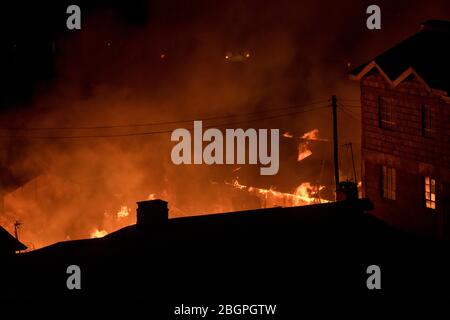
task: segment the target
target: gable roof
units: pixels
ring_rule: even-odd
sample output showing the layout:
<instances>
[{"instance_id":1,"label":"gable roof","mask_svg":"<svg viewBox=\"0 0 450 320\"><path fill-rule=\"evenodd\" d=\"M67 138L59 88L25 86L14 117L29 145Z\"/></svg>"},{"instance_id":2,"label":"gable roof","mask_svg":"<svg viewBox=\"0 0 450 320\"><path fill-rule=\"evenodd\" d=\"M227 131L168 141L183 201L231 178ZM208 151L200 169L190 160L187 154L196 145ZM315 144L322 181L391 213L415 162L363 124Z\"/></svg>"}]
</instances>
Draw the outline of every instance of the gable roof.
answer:
<instances>
[{"instance_id":1,"label":"gable roof","mask_svg":"<svg viewBox=\"0 0 450 320\"><path fill-rule=\"evenodd\" d=\"M23 250L27 249L27 247L10 234L10 233L0 226L0 250L6 250L12 252Z\"/></svg>"},{"instance_id":2,"label":"gable roof","mask_svg":"<svg viewBox=\"0 0 450 320\"><path fill-rule=\"evenodd\" d=\"M411 75L413 75L431 90L439 90L448 96L450 89L450 21L429 20L422 24L421 30L417 33L403 41L371 60L350 71L350 78L354 80L359 80L369 72L375 68L383 75L390 84L394 87Z\"/></svg>"}]
</instances>

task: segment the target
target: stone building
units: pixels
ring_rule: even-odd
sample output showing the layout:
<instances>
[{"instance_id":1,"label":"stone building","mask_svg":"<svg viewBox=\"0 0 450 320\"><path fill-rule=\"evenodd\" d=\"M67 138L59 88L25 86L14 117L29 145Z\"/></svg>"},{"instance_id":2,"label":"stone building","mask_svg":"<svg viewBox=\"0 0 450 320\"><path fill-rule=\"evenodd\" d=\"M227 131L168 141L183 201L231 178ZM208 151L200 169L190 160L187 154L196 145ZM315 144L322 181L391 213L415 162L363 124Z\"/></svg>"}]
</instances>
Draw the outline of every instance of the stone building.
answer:
<instances>
[{"instance_id":1,"label":"stone building","mask_svg":"<svg viewBox=\"0 0 450 320\"><path fill-rule=\"evenodd\" d=\"M350 78L359 81L361 90L363 195L372 200L375 206L373 213L379 218L397 227L424 234L442 237L449 237L450 190L450 21L431 20L424 23L419 32L373 59L350 72Z\"/></svg>"}]
</instances>

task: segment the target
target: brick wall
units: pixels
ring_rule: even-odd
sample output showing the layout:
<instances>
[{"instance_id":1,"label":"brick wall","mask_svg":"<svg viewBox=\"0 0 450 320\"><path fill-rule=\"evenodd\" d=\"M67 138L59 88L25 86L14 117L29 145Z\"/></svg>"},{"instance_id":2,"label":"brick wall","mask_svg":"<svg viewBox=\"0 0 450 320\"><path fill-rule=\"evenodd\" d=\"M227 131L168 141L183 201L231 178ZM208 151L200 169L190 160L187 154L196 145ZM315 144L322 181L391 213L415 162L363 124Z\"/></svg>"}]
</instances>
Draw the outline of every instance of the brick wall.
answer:
<instances>
[{"instance_id":1,"label":"brick wall","mask_svg":"<svg viewBox=\"0 0 450 320\"><path fill-rule=\"evenodd\" d=\"M442 231L442 207L438 202L438 208L434 210L425 207L424 198L424 183L422 175L413 174L406 172L400 168L396 168L396 200L385 199L381 197L380 178L381 165L368 161L364 161L365 171L365 196L369 198L374 203L375 207L373 214L382 220L401 229L410 230L421 234L432 235L441 235ZM437 197L442 198L442 192L441 187L438 187Z\"/></svg>"},{"instance_id":2,"label":"brick wall","mask_svg":"<svg viewBox=\"0 0 450 320\"><path fill-rule=\"evenodd\" d=\"M450 168L450 104L443 101L438 95L430 94L424 85L414 80L401 84L393 90L381 75L371 75L362 80L361 84L362 122L362 147L372 150L390 154L404 158L439 166ZM379 96L390 99L393 107L393 117L396 125L394 130L381 129L379 125L378 102ZM434 115L433 119L436 127L436 132L430 137L425 137L422 133L422 104L430 105Z\"/></svg>"}]
</instances>

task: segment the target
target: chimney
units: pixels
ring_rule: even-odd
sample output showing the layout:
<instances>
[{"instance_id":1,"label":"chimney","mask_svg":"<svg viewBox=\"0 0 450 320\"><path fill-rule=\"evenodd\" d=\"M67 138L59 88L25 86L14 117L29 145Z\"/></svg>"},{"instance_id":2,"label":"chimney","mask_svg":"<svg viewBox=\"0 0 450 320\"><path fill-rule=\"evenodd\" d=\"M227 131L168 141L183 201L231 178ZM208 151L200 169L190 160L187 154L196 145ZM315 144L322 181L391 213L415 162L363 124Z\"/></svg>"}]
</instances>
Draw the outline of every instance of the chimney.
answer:
<instances>
[{"instance_id":1,"label":"chimney","mask_svg":"<svg viewBox=\"0 0 450 320\"><path fill-rule=\"evenodd\" d=\"M154 200L143 201L137 202L137 223L136 223L139 228L151 228L163 226L167 224L168 218L168 209L167 202L159 199Z\"/></svg>"},{"instance_id":2,"label":"chimney","mask_svg":"<svg viewBox=\"0 0 450 320\"><path fill-rule=\"evenodd\" d=\"M342 181L338 183L337 198L338 201L347 200L357 200L358 198L358 190L357 185L355 182L347 181Z\"/></svg>"}]
</instances>

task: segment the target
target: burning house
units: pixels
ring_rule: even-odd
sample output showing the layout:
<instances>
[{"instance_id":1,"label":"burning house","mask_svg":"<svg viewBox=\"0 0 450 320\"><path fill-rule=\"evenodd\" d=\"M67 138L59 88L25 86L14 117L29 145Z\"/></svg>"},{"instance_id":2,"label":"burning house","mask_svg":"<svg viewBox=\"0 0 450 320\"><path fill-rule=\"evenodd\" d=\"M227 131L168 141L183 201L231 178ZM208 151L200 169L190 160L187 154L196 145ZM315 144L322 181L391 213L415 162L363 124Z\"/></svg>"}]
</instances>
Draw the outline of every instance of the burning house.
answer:
<instances>
[{"instance_id":1,"label":"burning house","mask_svg":"<svg viewBox=\"0 0 450 320\"><path fill-rule=\"evenodd\" d=\"M0 257L5 257L14 255L17 251L26 250L27 248L25 245L15 238L2 227L0 225Z\"/></svg>"},{"instance_id":2,"label":"burning house","mask_svg":"<svg viewBox=\"0 0 450 320\"><path fill-rule=\"evenodd\" d=\"M364 196L372 200L375 207L373 214L392 225L424 234L449 237L450 194L450 21L441 21L431 20L423 23L420 31L375 58L351 71L350 78L359 81L361 89L362 127L362 167Z\"/></svg>"}]
</instances>

